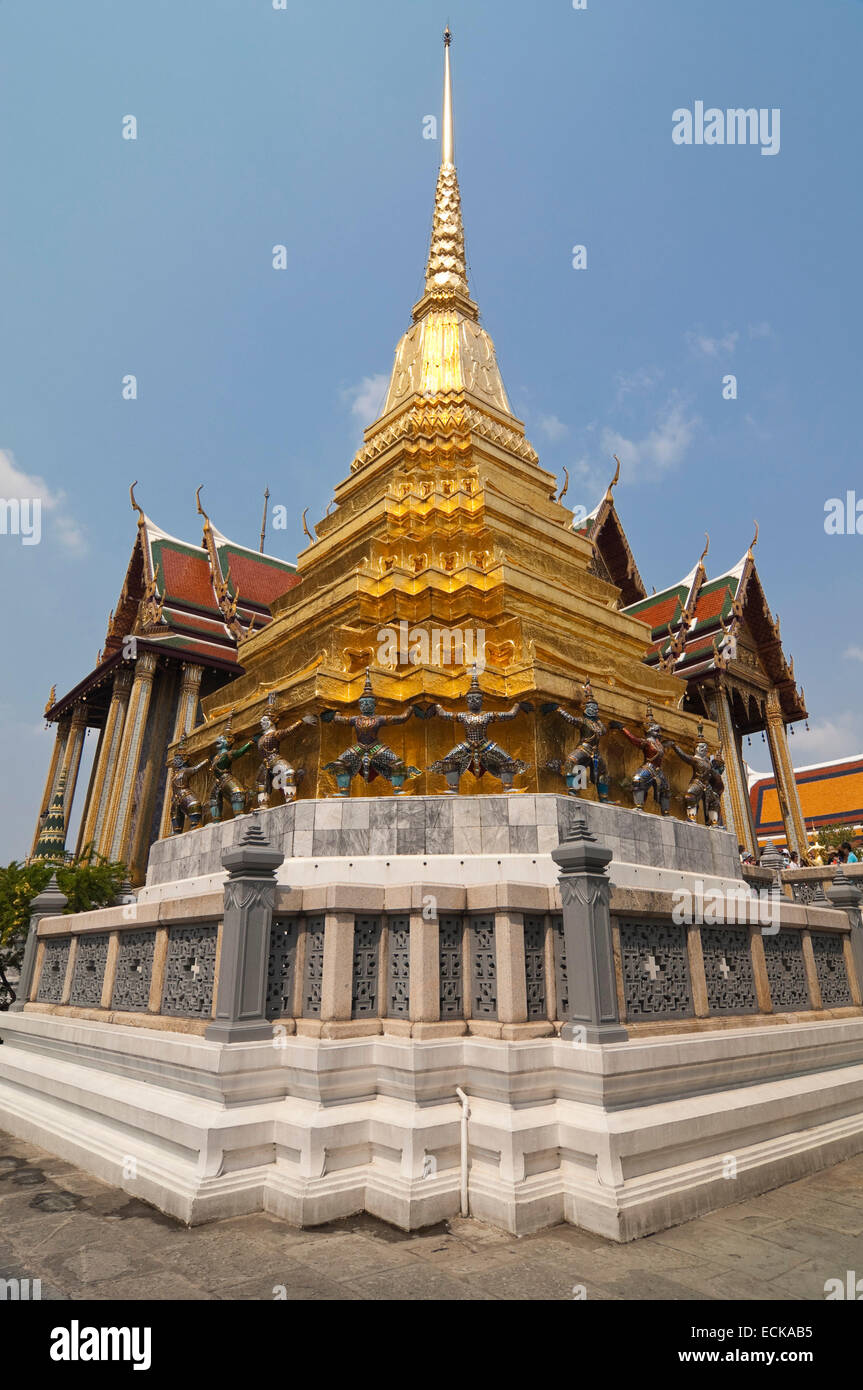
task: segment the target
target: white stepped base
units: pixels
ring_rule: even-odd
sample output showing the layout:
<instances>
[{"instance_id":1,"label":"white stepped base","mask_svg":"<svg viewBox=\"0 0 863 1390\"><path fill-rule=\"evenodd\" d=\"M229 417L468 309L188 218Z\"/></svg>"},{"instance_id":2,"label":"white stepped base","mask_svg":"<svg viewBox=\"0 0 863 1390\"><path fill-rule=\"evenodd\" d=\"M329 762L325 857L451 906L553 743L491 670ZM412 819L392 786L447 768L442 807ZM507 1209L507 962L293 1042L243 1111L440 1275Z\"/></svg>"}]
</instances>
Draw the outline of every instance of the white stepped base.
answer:
<instances>
[{"instance_id":1,"label":"white stepped base","mask_svg":"<svg viewBox=\"0 0 863 1390\"><path fill-rule=\"evenodd\" d=\"M194 1037L24 1012L0 1019L0 1127L52 1152L190 1224L265 1209L296 1225L314 1225L365 1209L406 1230L429 1225L459 1212L459 1108L456 1085L470 1093L470 1214L520 1235L565 1220L618 1241L644 1235L782 1184L863 1150L863 1018L756 1028L580 1047L550 1037L517 1043L471 1037L423 1041L383 1036L330 1041L288 1036L278 1048L268 1042L225 1045Z\"/></svg>"}]
</instances>

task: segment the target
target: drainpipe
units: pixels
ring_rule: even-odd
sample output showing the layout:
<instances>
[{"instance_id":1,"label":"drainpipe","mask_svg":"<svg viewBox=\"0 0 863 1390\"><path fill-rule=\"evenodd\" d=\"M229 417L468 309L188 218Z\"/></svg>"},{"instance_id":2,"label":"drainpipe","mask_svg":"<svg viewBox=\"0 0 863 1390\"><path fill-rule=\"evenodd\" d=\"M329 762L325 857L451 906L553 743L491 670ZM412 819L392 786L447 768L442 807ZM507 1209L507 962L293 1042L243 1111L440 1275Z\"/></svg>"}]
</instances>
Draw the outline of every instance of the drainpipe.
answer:
<instances>
[{"instance_id":1,"label":"drainpipe","mask_svg":"<svg viewBox=\"0 0 863 1390\"><path fill-rule=\"evenodd\" d=\"M471 1115L469 1099L462 1089L457 1086L456 1093L461 1104L461 1148L460 1155L461 1177L461 1215L465 1218L469 1216L468 1173L468 1123Z\"/></svg>"}]
</instances>

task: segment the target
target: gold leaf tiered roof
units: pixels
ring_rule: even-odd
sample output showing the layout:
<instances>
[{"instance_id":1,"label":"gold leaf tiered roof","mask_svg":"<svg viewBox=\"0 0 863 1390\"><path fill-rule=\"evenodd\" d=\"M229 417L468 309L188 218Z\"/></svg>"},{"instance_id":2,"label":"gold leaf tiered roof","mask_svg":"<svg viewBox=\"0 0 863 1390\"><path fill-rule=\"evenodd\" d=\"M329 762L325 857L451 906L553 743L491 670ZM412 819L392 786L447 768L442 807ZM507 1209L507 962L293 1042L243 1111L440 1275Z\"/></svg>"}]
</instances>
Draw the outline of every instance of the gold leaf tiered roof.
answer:
<instances>
[{"instance_id":1,"label":"gold leaf tiered roof","mask_svg":"<svg viewBox=\"0 0 863 1390\"><path fill-rule=\"evenodd\" d=\"M299 584L273 603L273 624L242 642L243 674L225 691L203 701L208 724L188 740L194 756L218 732L231 704L236 735L246 737L266 710L269 693L277 691L280 707L298 714L354 704L370 665L376 696L401 705L416 699L460 700L470 680L468 665L457 653L444 662L384 654L383 631L450 629L485 640L484 690L490 697L572 701L579 698L587 676L606 714L639 723L650 700L673 736L695 743L694 720L679 708L686 688L675 676L644 665L647 637L643 621L622 611L618 582L594 572L591 540L573 531L573 513L556 499L557 479L541 465L509 403L492 343L470 295L460 194L454 156L449 32L446 32L441 152L424 292L398 345L382 414L364 431L364 442L307 547L298 558ZM525 711L510 727L513 752L531 764L530 786L550 790L557 785L545 764L560 755L558 722ZM339 726L326 724L298 733L294 761L308 770L300 795L320 797L332 789L325 765L338 753ZM391 735L407 762L426 769L444 753L448 729L438 721L410 721ZM411 785L414 792L443 790L443 777L429 773ZM488 790L466 778L463 791ZM368 791L386 793L387 785L374 783Z\"/></svg>"}]
</instances>

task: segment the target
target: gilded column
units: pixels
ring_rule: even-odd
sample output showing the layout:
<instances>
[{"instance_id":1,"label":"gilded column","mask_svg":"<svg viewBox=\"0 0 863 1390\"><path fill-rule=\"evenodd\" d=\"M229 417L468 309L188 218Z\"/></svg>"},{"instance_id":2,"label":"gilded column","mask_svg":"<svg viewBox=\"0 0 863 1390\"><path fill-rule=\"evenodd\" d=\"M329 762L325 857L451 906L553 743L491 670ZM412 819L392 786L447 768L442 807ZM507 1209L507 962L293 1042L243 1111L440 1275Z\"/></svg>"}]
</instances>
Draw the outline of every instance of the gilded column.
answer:
<instances>
[{"instance_id":1,"label":"gilded column","mask_svg":"<svg viewBox=\"0 0 863 1390\"><path fill-rule=\"evenodd\" d=\"M30 858L34 854L40 837L44 820L50 810L59 777L60 770L64 760L65 750L68 739L70 723L69 719L61 719L57 724L55 739L51 760L46 780L35 831L30 852Z\"/></svg>"},{"instance_id":2,"label":"gilded column","mask_svg":"<svg viewBox=\"0 0 863 1390\"><path fill-rule=\"evenodd\" d=\"M143 653L136 661L133 682L117 762L117 770L100 848L111 859L123 858L127 852L129 832L133 808L135 783L138 771L157 662L156 653Z\"/></svg>"},{"instance_id":3,"label":"gilded column","mask_svg":"<svg viewBox=\"0 0 863 1390\"><path fill-rule=\"evenodd\" d=\"M92 788L81 838L82 848L91 843L100 849L106 812L113 790L119 752L132 684L132 670L128 667L123 667L116 671Z\"/></svg>"},{"instance_id":4,"label":"gilded column","mask_svg":"<svg viewBox=\"0 0 863 1390\"><path fill-rule=\"evenodd\" d=\"M86 733L88 716L88 709L85 702L81 701L76 703L73 709L68 738L65 745L61 771L66 772L66 781L64 807L66 828L68 828Z\"/></svg>"},{"instance_id":5,"label":"gilded column","mask_svg":"<svg viewBox=\"0 0 863 1390\"><path fill-rule=\"evenodd\" d=\"M808 857L808 841L788 744L783 715L778 693L774 688L768 692L766 711L766 729L788 850L796 850L803 861Z\"/></svg>"},{"instance_id":6,"label":"gilded column","mask_svg":"<svg viewBox=\"0 0 863 1390\"><path fill-rule=\"evenodd\" d=\"M174 744L194 727L199 698L203 667L183 663L182 677L174 727L170 742ZM171 775L169 770L167 777L159 830L159 838L163 838L169 834L170 826L171 795Z\"/></svg>"},{"instance_id":7,"label":"gilded column","mask_svg":"<svg viewBox=\"0 0 863 1390\"><path fill-rule=\"evenodd\" d=\"M722 742L722 751L725 762L724 789L721 804L724 824L736 834L738 843L743 845L757 860L757 840L749 797L748 782L742 756L742 750L734 725L727 691L724 685L720 685L713 696L709 698L711 717L717 724Z\"/></svg>"}]
</instances>

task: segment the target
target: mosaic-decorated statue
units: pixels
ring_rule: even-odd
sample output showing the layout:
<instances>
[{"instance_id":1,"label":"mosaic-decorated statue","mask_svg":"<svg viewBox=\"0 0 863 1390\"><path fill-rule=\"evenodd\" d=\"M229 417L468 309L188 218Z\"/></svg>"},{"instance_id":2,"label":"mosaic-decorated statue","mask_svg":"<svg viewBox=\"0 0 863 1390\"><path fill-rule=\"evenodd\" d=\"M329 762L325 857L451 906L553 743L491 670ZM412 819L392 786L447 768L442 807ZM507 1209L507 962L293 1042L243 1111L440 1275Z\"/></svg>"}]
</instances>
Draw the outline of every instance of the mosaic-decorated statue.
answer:
<instances>
[{"instance_id":1,"label":"mosaic-decorated statue","mask_svg":"<svg viewBox=\"0 0 863 1390\"><path fill-rule=\"evenodd\" d=\"M505 722L515 719L519 712L532 712L533 706L527 702L517 702L510 710L501 712L482 712L483 696L479 685L476 666L474 665L471 684L466 697L467 711L454 713L435 703L424 710L417 709L417 714L424 718L440 718L460 723L467 736L444 757L431 765L429 771L445 774L448 793L458 793L460 777L469 769L477 779L488 773L500 780L507 791L511 790L514 777L528 770L529 764L513 757L488 737L487 729L494 722Z\"/></svg>"},{"instance_id":2,"label":"mosaic-decorated statue","mask_svg":"<svg viewBox=\"0 0 863 1390\"><path fill-rule=\"evenodd\" d=\"M711 825L719 825L721 820L721 801L725 786L724 777L725 763L720 753L711 757L711 772L709 782L709 789L706 804Z\"/></svg>"},{"instance_id":3,"label":"mosaic-decorated statue","mask_svg":"<svg viewBox=\"0 0 863 1390\"><path fill-rule=\"evenodd\" d=\"M543 714L557 713L569 724L577 728L581 736L578 746L568 754L563 762L554 760L547 763L548 770L564 774L569 795L574 795L585 787L586 779L596 787L599 800L606 803L609 799L609 781L607 765L600 749L600 742L607 732L605 724L599 719L599 707L592 693L590 681L584 683L584 708L581 714L569 712L559 705L551 702L540 707Z\"/></svg>"},{"instance_id":4,"label":"mosaic-decorated statue","mask_svg":"<svg viewBox=\"0 0 863 1390\"><path fill-rule=\"evenodd\" d=\"M200 802L191 790L189 784L190 780L207 766L207 758L193 766L189 765L182 739L178 751L173 755L172 762L170 812L172 833L179 834L184 830L184 821L188 821L188 829L197 829L202 823L202 807Z\"/></svg>"},{"instance_id":5,"label":"mosaic-decorated statue","mask_svg":"<svg viewBox=\"0 0 863 1390\"><path fill-rule=\"evenodd\" d=\"M280 754L280 744L304 724L317 724L317 716L308 714L286 726L278 727L273 720L275 699L272 691L268 699L268 713L261 717L261 732L255 740L261 759L256 779L257 800L259 807L268 805L271 792L281 789L285 803L293 800L296 796L297 784L304 774L303 768L298 771Z\"/></svg>"},{"instance_id":6,"label":"mosaic-decorated statue","mask_svg":"<svg viewBox=\"0 0 863 1390\"><path fill-rule=\"evenodd\" d=\"M245 809L246 795L245 790L230 770L233 763L254 746L254 740L249 740L236 749L231 749L230 720L227 733L217 737L215 744L215 751L209 762L211 781L209 796L209 808L211 822L220 821L223 799L229 799L234 816L242 814Z\"/></svg>"},{"instance_id":7,"label":"mosaic-decorated statue","mask_svg":"<svg viewBox=\"0 0 863 1390\"><path fill-rule=\"evenodd\" d=\"M712 784L714 771L706 742L703 738L703 726L699 723L698 729L699 737L694 754L687 754L676 742L670 745L677 756L692 768L693 775L684 795L687 819L692 822L697 821L699 807L702 808L705 824L711 824L710 805L715 794Z\"/></svg>"},{"instance_id":8,"label":"mosaic-decorated statue","mask_svg":"<svg viewBox=\"0 0 863 1390\"><path fill-rule=\"evenodd\" d=\"M376 713L376 703L367 669L364 688L359 701L359 715L344 716L331 709L321 713L321 721L352 726L356 735L356 742L338 756L334 762L326 764L326 770L335 773L339 796L349 797L351 780L358 774L369 784L380 774L391 783L395 795L401 794L406 780L411 780L421 775L421 769L408 765L392 750L379 740L378 733L382 727L406 723L412 717L413 709L398 715L382 715Z\"/></svg>"},{"instance_id":9,"label":"mosaic-decorated statue","mask_svg":"<svg viewBox=\"0 0 863 1390\"><path fill-rule=\"evenodd\" d=\"M653 717L652 707L648 704L644 738L632 734L620 721L610 720L609 729L621 731L629 741L642 752L645 761L633 777L632 786L633 799L636 809L643 809L648 792L652 789L654 802L658 804L662 815L667 816L670 810L671 786L662 766L666 750L662 740L660 727Z\"/></svg>"}]
</instances>

